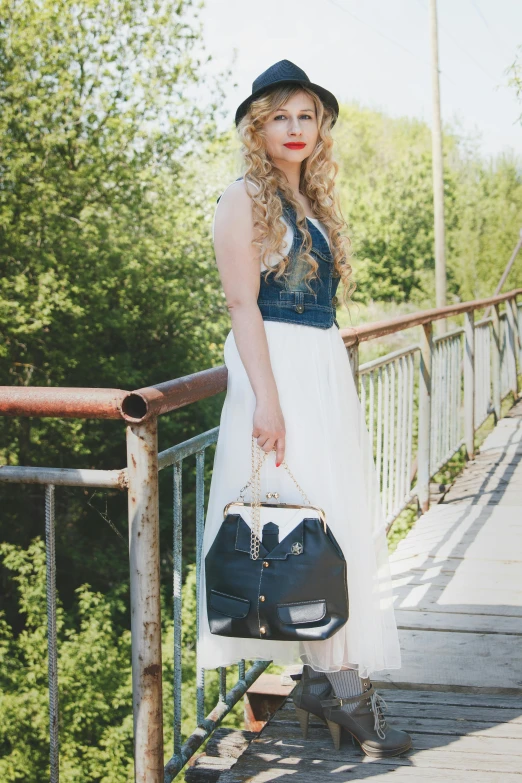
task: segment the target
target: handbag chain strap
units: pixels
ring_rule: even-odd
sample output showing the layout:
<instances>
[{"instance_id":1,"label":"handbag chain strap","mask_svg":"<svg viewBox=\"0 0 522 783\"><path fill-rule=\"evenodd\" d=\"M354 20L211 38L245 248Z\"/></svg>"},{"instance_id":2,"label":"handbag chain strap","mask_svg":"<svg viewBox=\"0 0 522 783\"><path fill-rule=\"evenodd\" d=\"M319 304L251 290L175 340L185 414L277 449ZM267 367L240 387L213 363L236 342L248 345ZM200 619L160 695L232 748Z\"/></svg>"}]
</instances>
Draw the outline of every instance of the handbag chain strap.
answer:
<instances>
[{"instance_id":1,"label":"handbag chain strap","mask_svg":"<svg viewBox=\"0 0 522 783\"><path fill-rule=\"evenodd\" d=\"M244 500L244 492L252 482L252 499L251 503L252 517L250 555L251 559L256 560L259 558L259 548L261 532L260 515L261 502L260 499L260 471L268 452L264 452L259 446L254 436L252 436L251 452L252 472L249 480L241 490L237 500ZM290 475L296 486L306 501L308 505L311 505L310 500L293 475L285 460L280 464L282 464ZM255 449L257 452L257 461L254 455Z\"/></svg>"}]
</instances>

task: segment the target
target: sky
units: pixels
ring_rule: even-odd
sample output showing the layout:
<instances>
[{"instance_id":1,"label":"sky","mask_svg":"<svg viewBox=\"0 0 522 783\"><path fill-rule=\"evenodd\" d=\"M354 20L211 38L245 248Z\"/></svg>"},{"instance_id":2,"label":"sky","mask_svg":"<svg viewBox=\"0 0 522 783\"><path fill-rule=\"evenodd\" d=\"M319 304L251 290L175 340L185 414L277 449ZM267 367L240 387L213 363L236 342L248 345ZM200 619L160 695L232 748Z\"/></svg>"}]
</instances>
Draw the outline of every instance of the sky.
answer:
<instances>
[{"instance_id":1,"label":"sky","mask_svg":"<svg viewBox=\"0 0 522 783\"><path fill-rule=\"evenodd\" d=\"M422 119L431 125L432 114L429 9L429 0L206 0L201 15L207 52L213 56L210 67L215 74L232 66L231 80L225 85L227 122L232 123L238 105L251 94L253 80L271 65L281 59L289 59L303 69L312 81L332 91L340 102L356 101L364 106L383 111L392 116L408 116ZM442 121L475 138L483 157L493 156L509 148L522 155L522 125L519 119L522 109L506 72L522 44L522 2L518 0L438 0L440 90Z\"/></svg>"}]
</instances>

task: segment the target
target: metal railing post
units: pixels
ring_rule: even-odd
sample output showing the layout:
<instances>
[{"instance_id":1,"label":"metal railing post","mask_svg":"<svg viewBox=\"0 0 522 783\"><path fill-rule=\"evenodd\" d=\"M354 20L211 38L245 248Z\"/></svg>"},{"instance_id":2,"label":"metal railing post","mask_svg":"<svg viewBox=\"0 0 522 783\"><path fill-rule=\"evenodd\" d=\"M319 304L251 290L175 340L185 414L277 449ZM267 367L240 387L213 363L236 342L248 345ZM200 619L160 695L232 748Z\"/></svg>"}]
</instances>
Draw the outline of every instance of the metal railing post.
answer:
<instances>
[{"instance_id":1,"label":"metal railing post","mask_svg":"<svg viewBox=\"0 0 522 783\"><path fill-rule=\"evenodd\" d=\"M46 545L46 572L48 657L49 713L50 747L50 783L59 783L59 725L57 653L56 596L56 558L55 535L55 512L54 485L48 484L45 488L45 523Z\"/></svg>"},{"instance_id":2,"label":"metal railing post","mask_svg":"<svg viewBox=\"0 0 522 783\"><path fill-rule=\"evenodd\" d=\"M492 380L493 410L496 422L500 419L501 407L501 353L500 318L499 305L497 304L492 307L492 354L491 358L492 364Z\"/></svg>"},{"instance_id":3,"label":"metal railing post","mask_svg":"<svg viewBox=\"0 0 522 783\"><path fill-rule=\"evenodd\" d=\"M351 367L355 385L356 391L359 396L359 346L356 342L356 344L352 345L347 348L348 355Z\"/></svg>"},{"instance_id":4,"label":"metal railing post","mask_svg":"<svg viewBox=\"0 0 522 783\"><path fill-rule=\"evenodd\" d=\"M430 322L423 325L421 344L419 392L418 454L418 498L422 514L428 511L430 502L429 493L430 478L431 428L432 362L433 354L433 324Z\"/></svg>"},{"instance_id":5,"label":"metal railing post","mask_svg":"<svg viewBox=\"0 0 522 783\"><path fill-rule=\"evenodd\" d=\"M466 450L468 459L474 459L475 407L475 344L474 311L471 311L465 314L465 332L464 355L464 433Z\"/></svg>"},{"instance_id":6,"label":"metal railing post","mask_svg":"<svg viewBox=\"0 0 522 783\"><path fill-rule=\"evenodd\" d=\"M518 356L520 349L519 340L516 298L506 301L506 310L509 329L508 333L509 337L510 353L510 359L512 363L513 375L512 382L512 390L516 400L518 397L518 379L519 365Z\"/></svg>"},{"instance_id":7,"label":"metal railing post","mask_svg":"<svg viewBox=\"0 0 522 783\"><path fill-rule=\"evenodd\" d=\"M163 783L164 773L162 695L159 523L157 439L157 419L153 417L141 424L128 424L127 429L129 540L131 615L135 777L136 783Z\"/></svg>"},{"instance_id":8,"label":"metal railing post","mask_svg":"<svg viewBox=\"0 0 522 783\"><path fill-rule=\"evenodd\" d=\"M522 371L522 308L518 307L516 295L513 300L513 311L515 314L515 323L517 327L518 347L518 366L521 373Z\"/></svg>"}]
</instances>

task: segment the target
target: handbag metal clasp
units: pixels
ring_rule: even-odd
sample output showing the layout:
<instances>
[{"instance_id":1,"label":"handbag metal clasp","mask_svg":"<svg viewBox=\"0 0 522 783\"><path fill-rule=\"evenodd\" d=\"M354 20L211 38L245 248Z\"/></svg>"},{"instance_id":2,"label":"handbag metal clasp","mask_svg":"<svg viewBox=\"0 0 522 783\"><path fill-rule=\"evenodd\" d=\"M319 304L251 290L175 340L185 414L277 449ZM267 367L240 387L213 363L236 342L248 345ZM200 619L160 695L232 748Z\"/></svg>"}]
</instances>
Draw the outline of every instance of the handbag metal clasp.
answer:
<instances>
[{"instance_id":1,"label":"handbag metal clasp","mask_svg":"<svg viewBox=\"0 0 522 783\"><path fill-rule=\"evenodd\" d=\"M312 511L315 511L323 525L324 532L327 533L326 515L323 509L315 506L303 506L298 504L280 503L275 503L261 502L261 506L265 507L276 508L280 507L287 508L304 509L308 508ZM244 501L231 501L224 506L223 517L224 519L228 515L230 506L236 505L237 506L245 506L250 507L252 502Z\"/></svg>"}]
</instances>

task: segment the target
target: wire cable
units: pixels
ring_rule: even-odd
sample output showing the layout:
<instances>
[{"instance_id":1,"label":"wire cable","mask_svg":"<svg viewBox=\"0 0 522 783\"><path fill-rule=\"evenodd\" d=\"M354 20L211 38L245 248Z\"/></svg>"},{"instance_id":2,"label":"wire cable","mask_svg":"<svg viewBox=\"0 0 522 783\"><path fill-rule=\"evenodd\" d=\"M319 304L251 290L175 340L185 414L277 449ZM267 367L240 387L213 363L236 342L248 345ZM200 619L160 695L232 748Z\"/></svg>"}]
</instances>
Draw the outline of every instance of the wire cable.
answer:
<instances>
[{"instance_id":1,"label":"wire cable","mask_svg":"<svg viewBox=\"0 0 522 783\"><path fill-rule=\"evenodd\" d=\"M499 81L484 69L479 61L475 59L473 55L466 51L454 37L438 19L437 25L447 35L457 48L473 62L486 76L494 82L497 87ZM427 11L428 10L422 1L423 0L418 0L419 4Z\"/></svg>"},{"instance_id":2,"label":"wire cable","mask_svg":"<svg viewBox=\"0 0 522 783\"><path fill-rule=\"evenodd\" d=\"M367 27L384 39L393 44L408 54L421 62L429 68L431 68L431 64L429 61L413 52L396 40L383 32L365 20L359 17L351 11L347 9L334 0L329 0L329 2L340 10L347 14L361 24ZM453 79L440 69L439 72L455 86L457 86Z\"/></svg>"}]
</instances>

